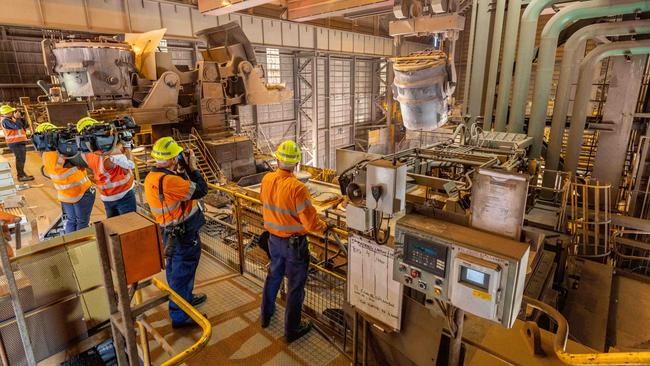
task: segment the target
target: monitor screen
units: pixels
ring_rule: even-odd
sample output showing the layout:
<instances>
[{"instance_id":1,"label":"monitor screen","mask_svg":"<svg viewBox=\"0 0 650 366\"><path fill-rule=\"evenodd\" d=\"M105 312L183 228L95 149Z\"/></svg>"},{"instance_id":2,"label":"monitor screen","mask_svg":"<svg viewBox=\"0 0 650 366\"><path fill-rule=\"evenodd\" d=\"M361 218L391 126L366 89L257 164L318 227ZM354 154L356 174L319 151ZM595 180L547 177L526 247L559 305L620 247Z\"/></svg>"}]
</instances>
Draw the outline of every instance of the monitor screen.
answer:
<instances>
[{"instance_id":1,"label":"monitor screen","mask_svg":"<svg viewBox=\"0 0 650 366\"><path fill-rule=\"evenodd\" d=\"M460 281L483 289L488 290L489 288L490 275L481 271L468 267L461 265Z\"/></svg>"},{"instance_id":2,"label":"monitor screen","mask_svg":"<svg viewBox=\"0 0 650 366\"><path fill-rule=\"evenodd\" d=\"M409 264L420 268L440 277L444 277L445 273L448 247L443 244L439 244L432 241L425 240L406 234L404 241L404 261Z\"/></svg>"}]
</instances>

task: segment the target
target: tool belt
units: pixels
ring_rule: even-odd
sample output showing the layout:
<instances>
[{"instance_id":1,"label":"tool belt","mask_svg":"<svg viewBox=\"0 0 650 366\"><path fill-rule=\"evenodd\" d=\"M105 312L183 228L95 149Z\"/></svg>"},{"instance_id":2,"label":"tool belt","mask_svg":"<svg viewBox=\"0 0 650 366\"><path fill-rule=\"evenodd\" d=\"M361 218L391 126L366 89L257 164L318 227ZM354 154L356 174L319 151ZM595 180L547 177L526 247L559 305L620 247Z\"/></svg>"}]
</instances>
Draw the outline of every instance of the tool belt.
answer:
<instances>
[{"instance_id":1,"label":"tool belt","mask_svg":"<svg viewBox=\"0 0 650 366\"><path fill-rule=\"evenodd\" d=\"M167 226L163 228L163 233L167 236L167 240L165 244L165 256L169 257L173 256L176 246L180 243L181 239L186 233L184 222L179 224Z\"/></svg>"},{"instance_id":2,"label":"tool belt","mask_svg":"<svg viewBox=\"0 0 650 366\"><path fill-rule=\"evenodd\" d=\"M289 246L292 248L297 249L301 247L303 245L307 245L307 236L305 235L293 235L289 237Z\"/></svg>"}]
</instances>

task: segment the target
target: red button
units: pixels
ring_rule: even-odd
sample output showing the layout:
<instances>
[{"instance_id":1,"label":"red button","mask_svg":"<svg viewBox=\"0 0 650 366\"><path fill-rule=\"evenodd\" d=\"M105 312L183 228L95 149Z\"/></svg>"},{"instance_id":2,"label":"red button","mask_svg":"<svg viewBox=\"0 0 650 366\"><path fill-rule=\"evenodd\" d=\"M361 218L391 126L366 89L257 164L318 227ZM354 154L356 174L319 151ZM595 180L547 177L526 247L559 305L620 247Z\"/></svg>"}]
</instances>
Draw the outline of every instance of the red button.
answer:
<instances>
[{"instance_id":1,"label":"red button","mask_svg":"<svg viewBox=\"0 0 650 366\"><path fill-rule=\"evenodd\" d=\"M420 272L418 270L412 269L411 272L411 276L412 278L416 278L420 276Z\"/></svg>"}]
</instances>

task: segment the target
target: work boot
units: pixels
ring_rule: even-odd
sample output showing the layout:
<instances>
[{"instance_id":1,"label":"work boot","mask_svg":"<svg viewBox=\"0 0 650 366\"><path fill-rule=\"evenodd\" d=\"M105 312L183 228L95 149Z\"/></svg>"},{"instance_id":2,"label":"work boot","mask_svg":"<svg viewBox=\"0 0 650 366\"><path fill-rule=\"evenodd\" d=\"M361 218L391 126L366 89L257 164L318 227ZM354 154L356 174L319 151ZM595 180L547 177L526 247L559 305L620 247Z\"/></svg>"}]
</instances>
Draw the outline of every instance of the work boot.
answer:
<instances>
[{"instance_id":1,"label":"work boot","mask_svg":"<svg viewBox=\"0 0 650 366\"><path fill-rule=\"evenodd\" d=\"M181 322L176 322L172 321L172 328L175 329L180 329L193 327L198 326L198 322L197 324L193 319L190 318L185 321ZM207 318L207 314L203 314L204 317Z\"/></svg>"},{"instance_id":2,"label":"work boot","mask_svg":"<svg viewBox=\"0 0 650 366\"><path fill-rule=\"evenodd\" d=\"M265 329L266 328L270 325L271 317L265 318L267 317L261 316L261 327Z\"/></svg>"},{"instance_id":3,"label":"work boot","mask_svg":"<svg viewBox=\"0 0 650 366\"><path fill-rule=\"evenodd\" d=\"M21 182L31 181L35 179L33 176L27 175L23 175L25 176L19 176L18 179Z\"/></svg>"},{"instance_id":4,"label":"work boot","mask_svg":"<svg viewBox=\"0 0 650 366\"><path fill-rule=\"evenodd\" d=\"M286 340L289 344L299 339L306 334L312 329L312 323L310 322L301 322L300 327L299 325L298 330L291 334L285 335Z\"/></svg>"},{"instance_id":5,"label":"work boot","mask_svg":"<svg viewBox=\"0 0 650 366\"><path fill-rule=\"evenodd\" d=\"M201 305L206 302L207 298L207 295L204 293L196 293L198 294L193 294L192 297L191 305L195 307L197 307Z\"/></svg>"}]
</instances>

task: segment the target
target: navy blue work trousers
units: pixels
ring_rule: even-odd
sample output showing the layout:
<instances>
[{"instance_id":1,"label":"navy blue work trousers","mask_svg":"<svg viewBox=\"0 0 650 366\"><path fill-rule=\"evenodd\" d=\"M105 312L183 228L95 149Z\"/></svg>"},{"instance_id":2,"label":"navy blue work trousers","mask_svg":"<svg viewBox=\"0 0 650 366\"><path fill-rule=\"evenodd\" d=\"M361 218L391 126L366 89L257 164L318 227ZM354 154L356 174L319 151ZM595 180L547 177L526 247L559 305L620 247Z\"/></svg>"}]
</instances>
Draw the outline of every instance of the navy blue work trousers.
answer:
<instances>
[{"instance_id":1,"label":"navy blue work trousers","mask_svg":"<svg viewBox=\"0 0 650 366\"><path fill-rule=\"evenodd\" d=\"M121 199L114 201L103 201L106 213L107 218L109 218L131 212L137 212L137 207L135 194L133 188L127 193Z\"/></svg>"},{"instance_id":2,"label":"navy blue work trousers","mask_svg":"<svg viewBox=\"0 0 650 366\"><path fill-rule=\"evenodd\" d=\"M64 233L70 233L85 228L89 226L90 218L95 200L95 188L88 188L80 200L74 203L61 202L65 220Z\"/></svg>"},{"instance_id":3,"label":"navy blue work trousers","mask_svg":"<svg viewBox=\"0 0 650 366\"><path fill-rule=\"evenodd\" d=\"M201 244L199 234L201 226L206 222L202 211L198 211L191 216L180 225L184 226L185 233L179 237L171 239L167 230L163 230L163 239L166 249L168 245L175 245L174 250L172 255L166 258L166 278L170 287L184 299L191 303L192 299L196 272L201 254ZM171 300L169 306L170 317L173 323L182 323L190 321L190 317ZM171 243L172 239L175 243Z\"/></svg>"},{"instance_id":4,"label":"navy blue work trousers","mask_svg":"<svg viewBox=\"0 0 650 366\"><path fill-rule=\"evenodd\" d=\"M273 235L270 235L269 244L271 263L264 285L261 314L263 318L269 318L274 314L277 294L286 274L288 281L288 288L285 312L285 336L292 335L298 331L300 323L309 263L309 252L307 240L304 237L296 247L292 247L289 243L289 238L284 238Z\"/></svg>"}]
</instances>

